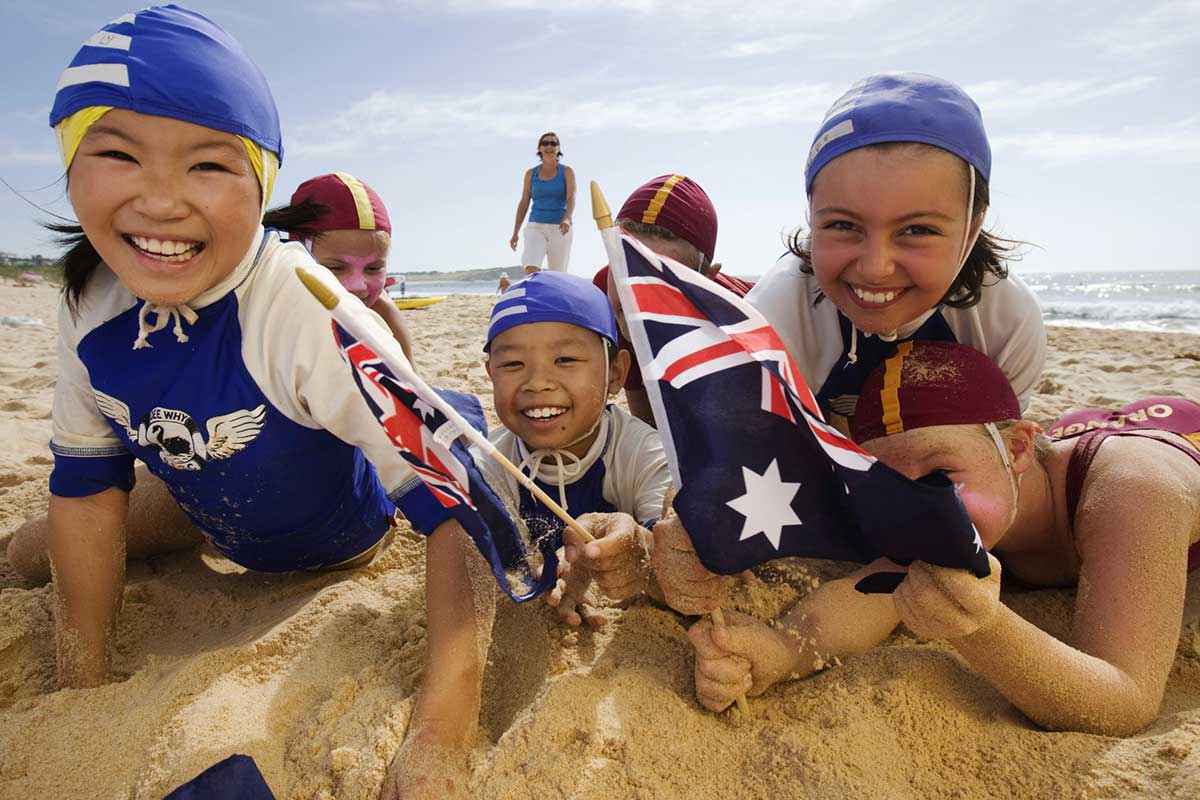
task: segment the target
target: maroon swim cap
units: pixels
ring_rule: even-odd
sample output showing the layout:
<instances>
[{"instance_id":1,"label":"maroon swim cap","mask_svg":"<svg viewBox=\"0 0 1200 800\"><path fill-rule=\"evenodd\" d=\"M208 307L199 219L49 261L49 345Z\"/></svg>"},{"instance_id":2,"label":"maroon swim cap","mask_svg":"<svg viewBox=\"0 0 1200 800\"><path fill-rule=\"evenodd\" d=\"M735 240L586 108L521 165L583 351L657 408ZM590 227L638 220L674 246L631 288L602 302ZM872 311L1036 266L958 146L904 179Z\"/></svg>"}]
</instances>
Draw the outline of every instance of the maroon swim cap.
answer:
<instances>
[{"instance_id":1,"label":"maroon swim cap","mask_svg":"<svg viewBox=\"0 0 1200 800\"><path fill-rule=\"evenodd\" d=\"M662 226L695 247L711 262L714 256L717 234L717 218L714 206L705 192L695 181L682 175L673 174L660 176L642 185L632 193L621 208L617 218Z\"/></svg>"},{"instance_id":2,"label":"maroon swim cap","mask_svg":"<svg viewBox=\"0 0 1200 800\"><path fill-rule=\"evenodd\" d=\"M290 203L294 205L307 200L327 206L329 212L308 226L314 230L320 231L349 230L378 230L391 233L390 221L385 207L379 195L364 182L347 173L331 173L312 178L301 184L292 195Z\"/></svg>"},{"instance_id":3,"label":"maroon swim cap","mask_svg":"<svg viewBox=\"0 0 1200 800\"><path fill-rule=\"evenodd\" d=\"M908 430L935 425L978 424L1021 418L1021 408L1017 397L1003 371L987 356L974 348L953 342L933 341L908 341L899 345L895 353L873 370L864 383L858 400L852 425L853 439L859 443Z\"/></svg>"}]
</instances>

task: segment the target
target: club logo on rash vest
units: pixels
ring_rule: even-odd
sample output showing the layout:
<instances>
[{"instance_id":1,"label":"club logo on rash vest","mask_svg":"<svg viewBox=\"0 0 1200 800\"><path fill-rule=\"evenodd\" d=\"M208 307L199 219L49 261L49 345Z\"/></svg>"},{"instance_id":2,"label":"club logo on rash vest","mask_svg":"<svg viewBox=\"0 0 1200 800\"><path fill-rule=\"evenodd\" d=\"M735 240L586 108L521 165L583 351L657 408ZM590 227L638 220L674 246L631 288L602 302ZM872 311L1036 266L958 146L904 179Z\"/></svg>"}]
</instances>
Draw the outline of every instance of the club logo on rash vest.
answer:
<instances>
[{"instance_id":1,"label":"club logo on rash vest","mask_svg":"<svg viewBox=\"0 0 1200 800\"><path fill-rule=\"evenodd\" d=\"M200 471L208 461L226 459L243 449L258 436L264 424L265 404L251 410L241 410L208 419L206 423L207 439L201 434L197 422L186 412L156 406L146 415L135 430L131 427L129 407L123 402L98 390L93 391L100 411L122 427L130 440L144 447L156 447L163 462L177 470Z\"/></svg>"}]
</instances>

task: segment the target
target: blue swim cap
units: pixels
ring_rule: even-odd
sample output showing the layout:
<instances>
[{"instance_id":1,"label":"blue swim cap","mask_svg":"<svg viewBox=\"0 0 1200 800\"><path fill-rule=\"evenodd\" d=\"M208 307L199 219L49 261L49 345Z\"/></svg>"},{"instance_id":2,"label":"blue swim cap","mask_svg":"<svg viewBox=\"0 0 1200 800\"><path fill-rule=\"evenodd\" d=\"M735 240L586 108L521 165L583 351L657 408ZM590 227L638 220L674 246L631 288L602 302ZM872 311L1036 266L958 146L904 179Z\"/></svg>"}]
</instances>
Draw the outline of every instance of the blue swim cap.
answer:
<instances>
[{"instance_id":1,"label":"blue swim cap","mask_svg":"<svg viewBox=\"0 0 1200 800\"><path fill-rule=\"evenodd\" d=\"M951 152L971 164L984 182L990 179L991 153L979 108L963 90L951 82L932 76L915 73L895 73L870 76L858 82L830 107L812 143L806 168L806 193L811 196L813 181L820 169L835 158L849 151L869 145L890 142L912 142L928 144Z\"/></svg>"},{"instance_id":2,"label":"blue swim cap","mask_svg":"<svg viewBox=\"0 0 1200 800\"><path fill-rule=\"evenodd\" d=\"M49 121L52 127L82 108L109 106L193 123L247 138L283 159L283 150L278 112L265 77L235 39L206 17L175 5L150 7L118 17L87 40L60 78Z\"/></svg>"},{"instance_id":3,"label":"blue swim cap","mask_svg":"<svg viewBox=\"0 0 1200 800\"><path fill-rule=\"evenodd\" d=\"M586 279L565 273L549 271L540 271L514 284L502 294L492 310L484 352L489 351L491 342L502 332L519 325L538 322L560 322L573 325L595 332L615 345L617 339L614 312L606 294Z\"/></svg>"}]
</instances>

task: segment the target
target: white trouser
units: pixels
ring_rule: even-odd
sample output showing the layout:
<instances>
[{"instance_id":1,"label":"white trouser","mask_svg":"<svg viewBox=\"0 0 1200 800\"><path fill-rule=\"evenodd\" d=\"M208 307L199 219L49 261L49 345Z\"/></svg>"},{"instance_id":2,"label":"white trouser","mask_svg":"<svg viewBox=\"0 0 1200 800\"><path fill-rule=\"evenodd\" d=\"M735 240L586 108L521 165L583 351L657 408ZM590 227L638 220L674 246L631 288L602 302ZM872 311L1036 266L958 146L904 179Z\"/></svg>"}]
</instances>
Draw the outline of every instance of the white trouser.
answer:
<instances>
[{"instance_id":1,"label":"white trouser","mask_svg":"<svg viewBox=\"0 0 1200 800\"><path fill-rule=\"evenodd\" d=\"M567 271L574 228L570 227L565 235L561 233L557 223L545 223L527 222L524 228L525 242L522 257L522 265L527 267L532 266L541 267L544 257L546 260L548 269L558 271Z\"/></svg>"}]
</instances>

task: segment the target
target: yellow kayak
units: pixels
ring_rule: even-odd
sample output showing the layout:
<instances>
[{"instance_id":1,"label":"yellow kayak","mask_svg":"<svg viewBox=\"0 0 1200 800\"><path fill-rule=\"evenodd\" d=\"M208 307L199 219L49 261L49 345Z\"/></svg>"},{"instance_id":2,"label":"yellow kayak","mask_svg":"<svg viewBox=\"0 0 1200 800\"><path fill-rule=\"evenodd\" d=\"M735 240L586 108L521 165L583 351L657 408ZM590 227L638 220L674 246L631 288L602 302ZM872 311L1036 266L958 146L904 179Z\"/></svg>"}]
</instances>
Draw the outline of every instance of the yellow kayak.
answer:
<instances>
[{"instance_id":1,"label":"yellow kayak","mask_svg":"<svg viewBox=\"0 0 1200 800\"><path fill-rule=\"evenodd\" d=\"M422 308L444 301L447 296L429 296L425 297L392 297L398 309L403 310Z\"/></svg>"}]
</instances>

